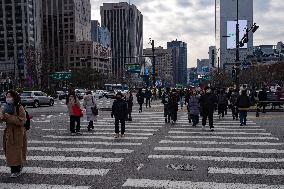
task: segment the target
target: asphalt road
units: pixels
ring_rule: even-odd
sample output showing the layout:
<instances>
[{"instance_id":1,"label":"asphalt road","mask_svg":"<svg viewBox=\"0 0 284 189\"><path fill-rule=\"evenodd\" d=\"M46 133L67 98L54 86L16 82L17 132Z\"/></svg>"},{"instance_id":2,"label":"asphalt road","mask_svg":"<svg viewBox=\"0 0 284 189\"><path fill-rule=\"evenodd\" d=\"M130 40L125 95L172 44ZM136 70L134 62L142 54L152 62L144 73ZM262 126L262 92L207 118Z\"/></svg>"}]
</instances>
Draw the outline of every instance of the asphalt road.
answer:
<instances>
[{"instance_id":1,"label":"asphalt road","mask_svg":"<svg viewBox=\"0 0 284 189\"><path fill-rule=\"evenodd\" d=\"M133 111L133 122L126 122L126 137L115 139L113 134L114 130L113 120L108 111L100 111L98 120L95 124L95 131L87 132L87 121L83 117L81 121L83 136L70 136L67 111L63 101L59 101L52 107L28 108L29 113L34 116L31 129L29 133L28 162L23 171L23 175L16 179L9 178L9 170L5 165L5 159L1 149L0 160L0 188L16 189L21 188L53 188L77 188L81 189L94 188L104 189L115 188L168 188L174 189L181 188L185 189L192 188L232 188L236 189L251 188L284 188L284 150L283 129L284 117L278 113L268 113L257 118L254 113L249 113L249 121L247 126L240 127L238 121L233 121L229 113L224 119L219 120L215 114L215 132L210 132L208 127L203 131L200 125L195 129L188 123L186 111L178 111L178 123L174 125L164 123L163 108L157 100L151 109L145 109L139 114L136 104ZM112 101L103 99L99 106L104 107L111 105ZM3 134L4 125L0 124L0 133Z\"/></svg>"}]
</instances>

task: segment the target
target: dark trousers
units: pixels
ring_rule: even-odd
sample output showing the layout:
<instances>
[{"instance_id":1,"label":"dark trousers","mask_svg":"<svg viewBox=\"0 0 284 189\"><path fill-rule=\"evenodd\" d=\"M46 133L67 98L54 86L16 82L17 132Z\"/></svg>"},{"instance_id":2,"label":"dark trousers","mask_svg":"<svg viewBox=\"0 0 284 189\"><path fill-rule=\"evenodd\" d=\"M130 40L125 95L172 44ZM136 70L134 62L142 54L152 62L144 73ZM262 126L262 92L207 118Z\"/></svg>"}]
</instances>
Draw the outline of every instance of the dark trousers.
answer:
<instances>
[{"instance_id":1,"label":"dark trousers","mask_svg":"<svg viewBox=\"0 0 284 189\"><path fill-rule=\"evenodd\" d=\"M173 110L171 113L171 118L175 123L177 120L177 111Z\"/></svg>"},{"instance_id":2,"label":"dark trousers","mask_svg":"<svg viewBox=\"0 0 284 189\"><path fill-rule=\"evenodd\" d=\"M240 124L246 125L247 117L247 111L243 110L241 110L239 111L240 117Z\"/></svg>"},{"instance_id":3,"label":"dark trousers","mask_svg":"<svg viewBox=\"0 0 284 189\"><path fill-rule=\"evenodd\" d=\"M232 113L233 119L238 119L238 115L239 111L238 112L238 107L234 106L232 108Z\"/></svg>"},{"instance_id":4,"label":"dark trousers","mask_svg":"<svg viewBox=\"0 0 284 189\"><path fill-rule=\"evenodd\" d=\"M94 121L89 121L88 128L93 128L94 127L93 122Z\"/></svg>"},{"instance_id":5,"label":"dark trousers","mask_svg":"<svg viewBox=\"0 0 284 189\"><path fill-rule=\"evenodd\" d=\"M194 127L195 126L199 123L199 115L196 115L190 114L191 119Z\"/></svg>"},{"instance_id":6,"label":"dark trousers","mask_svg":"<svg viewBox=\"0 0 284 189\"><path fill-rule=\"evenodd\" d=\"M218 113L220 116L221 114L223 118L225 114L226 105L224 104L218 104Z\"/></svg>"},{"instance_id":7,"label":"dark trousers","mask_svg":"<svg viewBox=\"0 0 284 189\"><path fill-rule=\"evenodd\" d=\"M139 110L141 113L142 111L143 106L142 108L143 103L138 104L140 105Z\"/></svg>"},{"instance_id":8,"label":"dark trousers","mask_svg":"<svg viewBox=\"0 0 284 189\"><path fill-rule=\"evenodd\" d=\"M80 132L80 117L74 116L70 116L70 129L71 133L75 133L75 123L77 123L76 126L76 132Z\"/></svg>"},{"instance_id":9,"label":"dark trousers","mask_svg":"<svg viewBox=\"0 0 284 189\"><path fill-rule=\"evenodd\" d=\"M209 120L209 124L210 128L214 128L213 123L213 116L214 112L212 111L213 112L209 111L211 112L203 112L202 125L205 126L206 124L207 116Z\"/></svg>"},{"instance_id":10,"label":"dark trousers","mask_svg":"<svg viewBox=\"0 0 284 189\"><path fill-rule=\"evenodd\" d=\"M150 108L151 106L151 99L150 98L146 98L146 109L148 106L148 104Z\"/></svg>"},{"instance_id":11,"label":"dark trousers","mask_svg":"<svg viewBox=\"0 0 284 189\"><path fill-rule=\"evenodd\" d=\"M121 124L121 134L124 134L125 132L125 119L123 119L115 118L115 133L118 134L119 134L119 121Z\"/></svg>"},{"instance_id":12,"label":"dark trousers","mask_svg":"<svg viewBox=\"0 0 284 189\"><path fill-rule=\"evenodd\" d=\"M17 166L13 166L9 167L11 168L11 173L19 173L21 171L21 167L23 166L19 165Z\"/></svg>"}]
</instances>

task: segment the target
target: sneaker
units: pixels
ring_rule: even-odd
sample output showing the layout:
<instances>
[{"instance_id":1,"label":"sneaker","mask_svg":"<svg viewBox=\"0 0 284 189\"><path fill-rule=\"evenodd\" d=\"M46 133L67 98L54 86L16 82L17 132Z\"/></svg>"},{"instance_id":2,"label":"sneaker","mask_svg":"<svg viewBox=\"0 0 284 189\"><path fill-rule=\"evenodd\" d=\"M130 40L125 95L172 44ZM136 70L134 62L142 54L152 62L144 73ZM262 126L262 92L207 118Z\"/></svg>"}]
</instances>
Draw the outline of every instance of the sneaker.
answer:
<instances>
[{"instance_id":1,"label":"sneaker","mask_svg":"<svg viewBox=\"0 0 284 189\"><path fill-rule=\"evenodd\" d=\"M125 137L125 134L121 134L120 137Z\"/></svg>"},{"instance_id":2,"label":"sneaker","mask_svg":"<svg viewBox=\"0 0 284 189\"><path fill-rule=\"evenodd\" d=\"M119 134L115 134L114 137L114 138L118 138L119 136Z\"/></svg>"},{"instance_id":3,"label":"sneaker","mask_svg":"<svg viewBox=\"0 0 284 189\"><path fill-rule=\"evenodd\" d=\"M240 124L240 126L243 126L243 124Z\"/></svg>"},{"instance_id":4,"label":"sneaker","mask_svg":"<svg viewBox=\"0 0 284 189\"><path fill-rule=\"evenodd\" d=\"M81 132L77 132L76 135L81 136L83 134Z\"/></svg>"},{"instance_id":5,"label":"sneaker","mask_svg":"<svg viewBox=\"0 0 284 189\"><path fill-rule=\"evenodd\" d=\"M19 172L17 173L12 173L10 176L10 178L17 178L18 177L23 173Z\"/></svg>"},{"instance_id":6,"label":"sneaker","mask_svg":"<svg viewBox=\"0 0 284 189\"><path fill-rule=\"evenodd\" d=\"M214 130L214 128L212 128L209 130L213 132Z\"/></svg>"}]
</instances>

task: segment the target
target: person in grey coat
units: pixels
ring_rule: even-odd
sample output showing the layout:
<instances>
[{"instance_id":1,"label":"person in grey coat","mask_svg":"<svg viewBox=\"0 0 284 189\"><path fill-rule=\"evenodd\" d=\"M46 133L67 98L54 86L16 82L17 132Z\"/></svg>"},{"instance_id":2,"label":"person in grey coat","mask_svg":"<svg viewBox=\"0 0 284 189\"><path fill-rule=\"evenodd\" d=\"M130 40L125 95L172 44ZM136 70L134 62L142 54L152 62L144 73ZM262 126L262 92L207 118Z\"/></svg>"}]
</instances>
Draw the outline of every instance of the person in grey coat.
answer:
<instances>
[{"instance_id":1,"label":"person in grey coat","mask_svg":"<svg viewBox=\"0 0 284 189\"><path fill-rule=\"evenodd\" d=\"M197 95L196 91L194 90L193 89L192 94L189 100L188 107L190 113L190 117L192 121L193 125L191 126L195 127L196 127L196 126L199 122L200 106L199 97Z\"/></svg>"},{"instance_id":2,"label":"person in grey coat","mask_svg":"<svg viewBox=\"0 0 284 189\"><path fill-rule=\"evenodd\" d=\"M94 129L94 122L97 121L97 117L92 111L92 107L96 107L96 105L94 97L92 96L92 92L90 91L89 90L86 94L86 96L84 98L83 106L86 110L87 121L89 121L88 127L88 131L91 131L91 129Z\"/></svg>"}]
</instances>

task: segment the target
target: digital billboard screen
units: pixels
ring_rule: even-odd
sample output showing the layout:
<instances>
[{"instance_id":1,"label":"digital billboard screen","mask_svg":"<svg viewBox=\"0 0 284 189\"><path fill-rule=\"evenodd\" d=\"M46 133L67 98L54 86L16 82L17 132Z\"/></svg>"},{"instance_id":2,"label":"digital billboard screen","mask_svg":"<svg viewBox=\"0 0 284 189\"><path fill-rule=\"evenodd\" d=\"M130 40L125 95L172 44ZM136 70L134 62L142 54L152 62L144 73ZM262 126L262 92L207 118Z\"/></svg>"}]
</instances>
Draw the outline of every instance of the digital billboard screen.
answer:
<instances>
[{"instance_id":1,"label":"digital billboard screen","mask_svg":"<svg viewBox=\"0 0 284 189\"><path fill-rule=\"evenodd\" d=\"M236 27L237 21L227 21L227 49L235 49L236 47ZM239 27L240 35L239 39L240 41L246 32L247 24L247 20L239 20ZM247 48L247 44L244 44L244 47L239 47L242 48Z\"/></svg>"}]
</instances>

